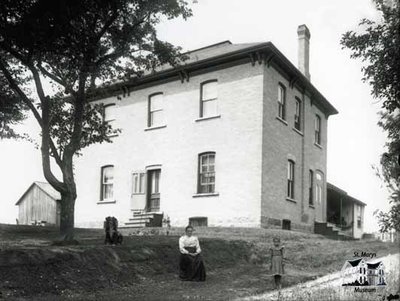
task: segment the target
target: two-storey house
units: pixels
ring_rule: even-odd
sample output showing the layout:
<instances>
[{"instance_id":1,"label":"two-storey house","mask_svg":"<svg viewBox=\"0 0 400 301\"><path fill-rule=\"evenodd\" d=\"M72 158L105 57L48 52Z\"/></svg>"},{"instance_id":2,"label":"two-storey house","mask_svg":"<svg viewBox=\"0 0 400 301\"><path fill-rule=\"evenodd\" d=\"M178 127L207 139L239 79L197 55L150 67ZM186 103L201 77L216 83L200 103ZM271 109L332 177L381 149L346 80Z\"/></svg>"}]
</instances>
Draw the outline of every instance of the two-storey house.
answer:
<instances>
[{"instance_id":1,"label":"two-storey house","mask_svg":"<svg viewBox=\"0 0 400 301\"><path fill-rule=\"evenodd\" d=\"M310 33L306 26L298 27L299 45L299 68L295 67L272 43L233 44L226 41L189 52L189 59L177 68L165 67L129 82L100 89L93 101L104 104L104 119L122 132L112 138L113 143L90 146L76 162L78 197L76 205L76 225L100 227L105 216L113 215L130 226L159 225L161 216L168 216L172 226L184 226L188 224L216 226L274 227L312 231L315 222L326 222L326 191L327 129L328 117L338 112L310 82L309 67L309 47Z\"/></svg>"}]
</instances>

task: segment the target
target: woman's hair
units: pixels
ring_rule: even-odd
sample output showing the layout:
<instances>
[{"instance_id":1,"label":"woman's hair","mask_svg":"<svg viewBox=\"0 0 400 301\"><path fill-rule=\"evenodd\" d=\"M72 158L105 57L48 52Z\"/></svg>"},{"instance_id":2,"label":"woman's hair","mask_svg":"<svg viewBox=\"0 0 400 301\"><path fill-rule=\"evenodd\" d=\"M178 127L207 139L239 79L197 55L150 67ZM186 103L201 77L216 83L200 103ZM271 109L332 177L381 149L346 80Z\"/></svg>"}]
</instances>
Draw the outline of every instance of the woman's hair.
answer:
<instances>
[{"instance_id":1,"label":"woman's hair","mask_svg":"<svg viewBox=\"0 0 400 301\"><path fill-rule=\"evenodd\" d=\"M190 225L188 225L185 229L185 233L188 229L192 229L193 231L193 227Z\"/></svg>"}]
</instances>

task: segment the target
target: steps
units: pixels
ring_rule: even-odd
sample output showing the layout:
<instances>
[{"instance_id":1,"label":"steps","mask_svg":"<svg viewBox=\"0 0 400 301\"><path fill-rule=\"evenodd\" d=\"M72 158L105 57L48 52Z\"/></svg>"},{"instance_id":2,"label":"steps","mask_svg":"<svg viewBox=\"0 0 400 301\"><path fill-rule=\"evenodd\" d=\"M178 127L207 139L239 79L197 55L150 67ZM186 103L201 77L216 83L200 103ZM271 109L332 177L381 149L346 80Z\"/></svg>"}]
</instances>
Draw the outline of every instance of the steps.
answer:
<instances>
[{"instance_id":1,"label":"steps","mask_svg":"<svg viewBox=\"0 0 400 301\"><path fill-rule=\"evenodd\" d=\"M163 213L157 212L151 212L133 211L133 217L128 220L130 221L126 222L125 222L123 226L120 227L124 228L135 228L156 227L161 227L162 225Z\"/></svg>"},{"instance_id":2,"label":"steps","mask_svg":"<svg viewBox=\"0 0 400 301\"><path fill-rule=\"evenodd\" d=\"M314 231L316 234L320 234L332 239L339 240L354 240L354 238L342 231L341 230L340 228L333 224L329 223L325 223L315 222L314 227Z\"/></svg>"}]
</instances>

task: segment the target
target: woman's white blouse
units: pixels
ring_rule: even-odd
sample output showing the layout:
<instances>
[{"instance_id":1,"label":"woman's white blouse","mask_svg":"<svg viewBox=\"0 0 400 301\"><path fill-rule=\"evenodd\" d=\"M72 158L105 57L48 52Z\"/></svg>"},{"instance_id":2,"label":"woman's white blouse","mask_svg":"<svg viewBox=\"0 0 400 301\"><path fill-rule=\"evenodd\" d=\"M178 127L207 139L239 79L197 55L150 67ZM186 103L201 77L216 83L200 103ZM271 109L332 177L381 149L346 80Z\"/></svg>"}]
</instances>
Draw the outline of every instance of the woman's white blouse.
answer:
<instances>
[{"instance_id":1,"label":"woman's white blouse","mask_svg":"<svg viewBox=\"0 0 400 301\"><path fill-rule=\"evenodd\" d=\"M184 248L187 247L196 247L196 253L200 253L201 251L198 238L195 236L190 236L184 235L180 237L179 242L179 248L181 253L184 254L188 254L189 252Z\"/></svg>"}]
</instances>

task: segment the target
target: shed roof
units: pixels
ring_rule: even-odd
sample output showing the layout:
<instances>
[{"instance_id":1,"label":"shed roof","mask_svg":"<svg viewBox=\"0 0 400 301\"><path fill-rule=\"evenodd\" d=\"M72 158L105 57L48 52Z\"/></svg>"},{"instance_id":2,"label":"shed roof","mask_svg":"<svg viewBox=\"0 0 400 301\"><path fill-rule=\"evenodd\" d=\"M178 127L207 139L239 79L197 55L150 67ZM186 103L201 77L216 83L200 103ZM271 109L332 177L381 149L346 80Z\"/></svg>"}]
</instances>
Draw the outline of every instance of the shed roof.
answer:
<instances>
[{"instance_id":1,"label":"shed roof","mask_svg":"<svg viewBox=\"0 0 400 301\"><path fill-rule=\"evenodd\" d=\"M60 200L61 200L61 196L59 192L54 189L49 183L46 182L34 181L24 193L18 200L15 205L18 205L23 199L28 192L35 186L36 186L44 192L55 201Z\"/></svg>"}]
</instances>

